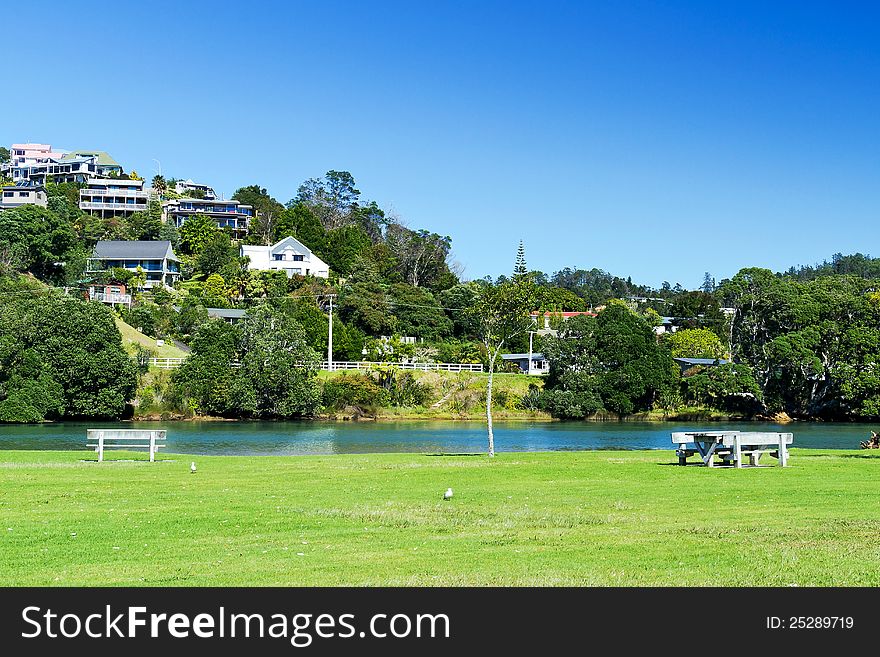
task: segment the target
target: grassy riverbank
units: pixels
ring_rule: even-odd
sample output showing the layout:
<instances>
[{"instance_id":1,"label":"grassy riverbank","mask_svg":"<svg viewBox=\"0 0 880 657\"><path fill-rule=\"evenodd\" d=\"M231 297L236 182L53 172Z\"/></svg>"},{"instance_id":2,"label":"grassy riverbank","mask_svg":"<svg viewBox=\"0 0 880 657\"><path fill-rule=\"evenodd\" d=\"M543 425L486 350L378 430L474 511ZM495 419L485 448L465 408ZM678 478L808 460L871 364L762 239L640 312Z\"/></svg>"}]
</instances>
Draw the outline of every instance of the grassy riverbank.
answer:
<instances>
[{"instance_id":1,"label":"grassy riverbank","mask_svg":"<svg viewBox=\"0 0 880 657\"><path fill-rule=\"evenodd\" d=\"M880 585L876 557L880 543L880 458L863 452L794 450L790 468L723 470L672 466L672 451L500 454L498 458L391 454L290 457L195 457L198 473L189 474L190 456L166 455L154 465L143 461L144 454L111 456L138 460L97 464L89 452L0 452L0 585L773 585ZM439 499L448 485L456 491L452 502Z\"/></svg>"}]
</instances>

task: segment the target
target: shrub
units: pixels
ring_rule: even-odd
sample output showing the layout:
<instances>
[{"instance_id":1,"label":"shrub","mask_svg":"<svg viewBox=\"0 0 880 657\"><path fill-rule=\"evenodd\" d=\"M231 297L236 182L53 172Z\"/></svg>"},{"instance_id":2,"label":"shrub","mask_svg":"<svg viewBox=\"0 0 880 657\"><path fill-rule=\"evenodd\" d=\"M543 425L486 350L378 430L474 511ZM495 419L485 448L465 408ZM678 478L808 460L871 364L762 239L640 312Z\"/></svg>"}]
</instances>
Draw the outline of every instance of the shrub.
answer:
<instances>
[{"instance_id":1,"label":"shrub","mask_svg":"<svg viewBox=\"0 0 880 657\"><path fill-rule=\"evenodd\" d=\"M378 385L376 381L368 375L343 373L343 374L325 382L323 392L323 403L326 409L339 410L348 406L354 406L362 408L387 406L392 401L389 392Z\"/></svg>"}]
</instances>

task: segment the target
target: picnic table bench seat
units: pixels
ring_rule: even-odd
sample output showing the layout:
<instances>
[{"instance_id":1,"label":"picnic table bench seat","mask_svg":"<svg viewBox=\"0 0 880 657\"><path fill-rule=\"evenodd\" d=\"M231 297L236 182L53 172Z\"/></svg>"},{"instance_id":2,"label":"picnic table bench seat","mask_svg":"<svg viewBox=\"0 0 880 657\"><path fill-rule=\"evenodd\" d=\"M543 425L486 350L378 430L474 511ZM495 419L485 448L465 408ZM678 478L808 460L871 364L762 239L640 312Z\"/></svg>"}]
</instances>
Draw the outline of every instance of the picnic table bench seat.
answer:
<instances>
[{"instance_id":1,"label":"picnic table bench seat","mask_svg":"<svg viewBox=\"0 0 880 657\"><path fill-rule=\"evenodd\" d=\"M688 457L700 455L703 465L714 468L716 456L721 459L721 463L739 468L743 467L743 457L747 455L751 466L758 466L762 454L768 454L777 459L783 468L787 465L788 455L788 446L793 443L793 434L784 432L701 431L672 432L672 443L677 445L676 452L680 465L686 465Z\"/></svg>"}]
</instances>

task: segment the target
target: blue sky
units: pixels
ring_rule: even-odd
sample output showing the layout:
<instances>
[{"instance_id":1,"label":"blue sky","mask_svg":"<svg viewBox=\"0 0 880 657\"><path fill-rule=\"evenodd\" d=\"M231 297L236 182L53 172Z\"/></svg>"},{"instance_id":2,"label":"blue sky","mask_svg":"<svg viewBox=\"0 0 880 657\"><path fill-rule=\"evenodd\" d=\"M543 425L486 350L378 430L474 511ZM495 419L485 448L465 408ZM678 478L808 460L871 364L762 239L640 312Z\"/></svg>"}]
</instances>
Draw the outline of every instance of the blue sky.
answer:
<instances>
[{"instance_id":1,"label":"blue sky","mask_svg":"<svg viewBox=\"0 0 880 657\"><path fill-rule=\"evenodd\" d=\"M205 181L227 196L241 185L260 184L285 203L303 180L336 168L352 172L366 200L375 200L410 225L448 234L468 278L510 272L519 239L525 241L528 266L550 273L564 267L601 268L657 287L665 280L696 288L707 270L720 280L749 265L781 269L857 251L879 255L880 151L880 8L867 3L547 2L212 2L146 3L45 2L4 7L6 70L15 74L17 93L0 103L0 142L41 141L66 149L106 149L126 167L150 178L160 160L164 175Z\"/></svg>"}]
</instances>

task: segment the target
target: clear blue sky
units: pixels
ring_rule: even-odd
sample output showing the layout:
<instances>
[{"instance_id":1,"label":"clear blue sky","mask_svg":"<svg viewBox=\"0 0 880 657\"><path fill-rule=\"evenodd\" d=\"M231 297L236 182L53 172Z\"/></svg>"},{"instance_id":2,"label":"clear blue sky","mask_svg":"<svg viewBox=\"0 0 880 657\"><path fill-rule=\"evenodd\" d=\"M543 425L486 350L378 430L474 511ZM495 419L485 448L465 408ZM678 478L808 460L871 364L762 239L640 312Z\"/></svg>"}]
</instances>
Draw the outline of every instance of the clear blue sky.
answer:
<instances>
[{"instance_id":1,"label":"clear blue sky","mask_svg":"<svg viewBox=\"0 0 880 657\"><path fill-rule=\"evenodd\" d=\"M304 180L334 169L351 171L365 197L396 213L410 225L448 234L468 278L511 271L518 241L524 239L529 266L549 273L565 267L602 268L658 287L663 280L696 288L707 270L720 280L749 265L778 269L821 260L838 251L880 254L877 247L880 200L880 10L876 4L660 2L254 2L14 3L3 9L7 81L15 79L16 94L0 102L0 142L43 141L65 149L106 149L127 168L151 177L159 158L164 174L212 184L227 197L239 186L258 183L284 203Z\"/></svg>"}]
</instances>

